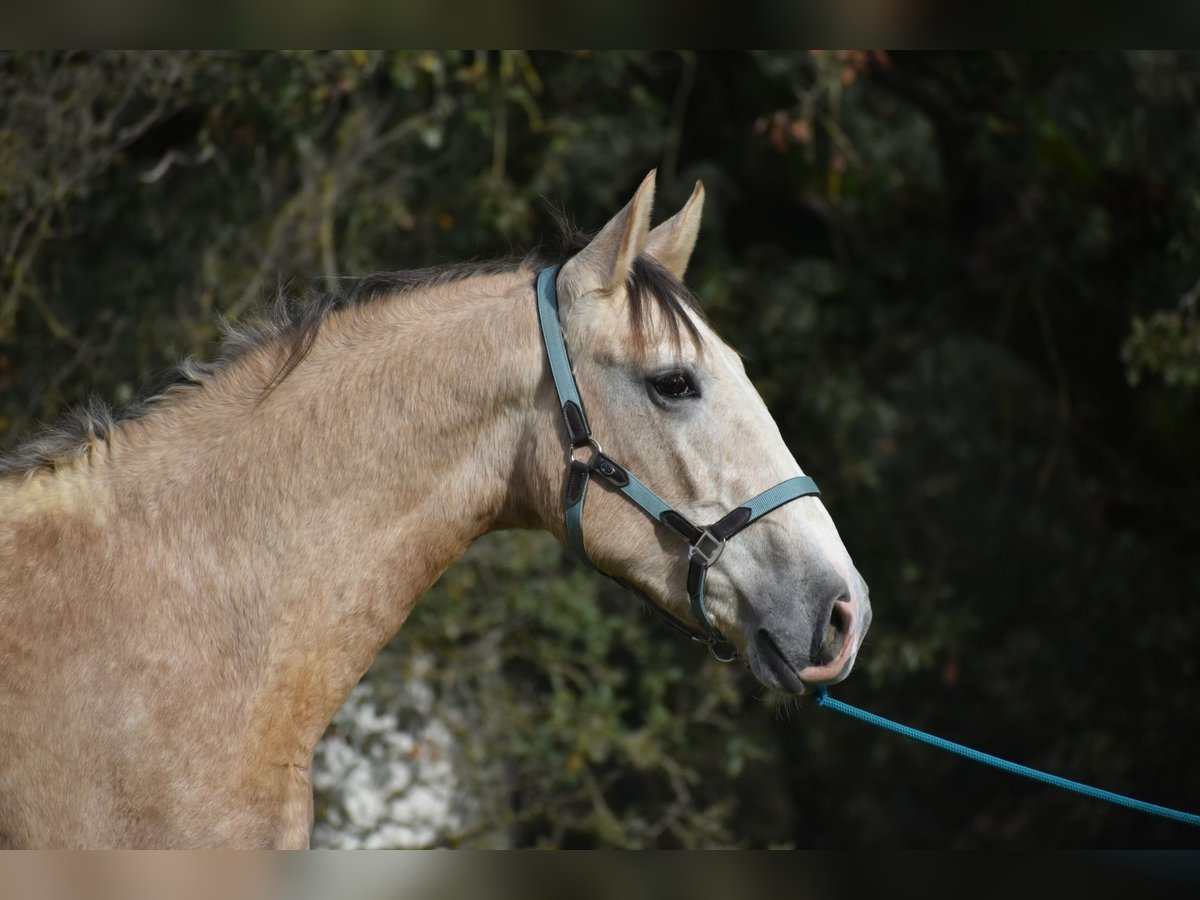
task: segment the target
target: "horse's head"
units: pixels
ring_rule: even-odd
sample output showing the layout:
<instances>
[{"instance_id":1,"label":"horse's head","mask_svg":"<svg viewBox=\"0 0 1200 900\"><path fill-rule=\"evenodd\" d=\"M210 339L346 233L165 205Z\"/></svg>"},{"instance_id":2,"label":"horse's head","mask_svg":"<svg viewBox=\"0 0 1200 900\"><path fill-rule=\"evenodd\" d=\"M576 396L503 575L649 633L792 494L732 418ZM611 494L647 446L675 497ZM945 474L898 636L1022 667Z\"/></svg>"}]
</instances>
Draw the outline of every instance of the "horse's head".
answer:
<instances>
[{"instance_id":1,"label":"horse's head","mask_svg":"<svg viewBox=\"0 0 1200 900\"><path fill-rule=\"evenodd\" d=\"M699 183L683 210L654 229L649 228L655 181L652 172L629 203L580 252L565 263L557 280L560 316L578 386L593 433L606 454L694 523L710 524L773 485L803 474L749 378L738 355L709 328L681 282L698 233L704 191ZM705 604L713 624L737 649L757 677L771 688L801 694L808 686L839 681L849 673L871 617L866 585L854 566L825 507L817 496L804 496L779 507L732 537L709 572ZM682 622L698 624L688 598L689 543L654 521L610 484L592 486L582 517L587 555L605 572L628 582Z\"/></svg>"}]
</instances>

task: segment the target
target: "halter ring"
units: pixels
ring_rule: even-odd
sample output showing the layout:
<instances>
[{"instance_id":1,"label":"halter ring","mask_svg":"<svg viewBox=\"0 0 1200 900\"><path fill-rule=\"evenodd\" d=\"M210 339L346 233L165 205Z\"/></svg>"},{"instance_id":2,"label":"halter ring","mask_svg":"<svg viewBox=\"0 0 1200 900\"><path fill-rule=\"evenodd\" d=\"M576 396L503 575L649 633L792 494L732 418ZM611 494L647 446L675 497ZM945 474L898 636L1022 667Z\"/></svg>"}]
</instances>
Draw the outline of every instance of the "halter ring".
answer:
<instances>
[{"instance_id":1,"label":"halter ring","mask_svg":"<svg viewBox=\"0 0 1200 900\"><path fill-rule=\"evenodd\" d=\"M593 452L592 455L592 461L603 452L600 443L593 437L589 436L586 443L578 446L571 446L569 449L569 461L573 463L577 462L576 456L576 452L585 447L591 447Z\"/></svg>"}]
</instances>

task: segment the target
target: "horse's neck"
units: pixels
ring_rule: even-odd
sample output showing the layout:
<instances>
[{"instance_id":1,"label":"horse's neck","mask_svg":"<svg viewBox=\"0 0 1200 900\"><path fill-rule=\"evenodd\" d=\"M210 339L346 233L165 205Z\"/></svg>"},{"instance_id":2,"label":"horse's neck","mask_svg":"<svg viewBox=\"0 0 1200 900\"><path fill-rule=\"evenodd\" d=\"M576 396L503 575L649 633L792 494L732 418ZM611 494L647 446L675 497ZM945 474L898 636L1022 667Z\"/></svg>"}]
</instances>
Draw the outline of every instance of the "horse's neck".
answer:
<instances>
[{"instance_id":1,"label":"horse's neck","mask_svg":"<svg viewBox=\"0 0 1200 900\"><path fill-rule=\"evenodd\" d=\"M173 616L210 655L214 648L240 684L252 685L263 754L303 757L380 648L398 629L419 597L476 536L500 526L537 524L521 485L545 403L537 403L543 372L528 273L462 282L430 294L379 301L327 320L306 359L260 403L260 390L279 354L257 351L196 392L115 436L108 475L133 573L151 557L157 571L132 576L152 581L143 593L154 615Z\"/></svg>"}]
</instances>

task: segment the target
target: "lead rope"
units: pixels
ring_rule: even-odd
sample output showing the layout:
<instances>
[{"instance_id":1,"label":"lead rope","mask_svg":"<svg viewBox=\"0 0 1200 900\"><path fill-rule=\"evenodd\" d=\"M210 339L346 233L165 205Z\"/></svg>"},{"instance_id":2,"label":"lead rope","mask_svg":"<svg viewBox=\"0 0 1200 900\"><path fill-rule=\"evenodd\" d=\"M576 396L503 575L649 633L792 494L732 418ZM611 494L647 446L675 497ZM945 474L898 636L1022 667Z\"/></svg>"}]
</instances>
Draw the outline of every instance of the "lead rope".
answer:
<instances>
[{"instance_id":1,"label":"lead rope","mask_svg":"<svg viewBox=\"0 0 1200 900\"><path fill-rule=\"evenodd\" d=\"M1200 815L1157 805L1074 781L1000 758L887 719L832 698L824 686L818 686L814 695L818 706L828 709L877 727L989 766L1095 799L1104 801L1140 812L1158 816L1192 826L1200 826Z\"/></svg>"}]
</instances>

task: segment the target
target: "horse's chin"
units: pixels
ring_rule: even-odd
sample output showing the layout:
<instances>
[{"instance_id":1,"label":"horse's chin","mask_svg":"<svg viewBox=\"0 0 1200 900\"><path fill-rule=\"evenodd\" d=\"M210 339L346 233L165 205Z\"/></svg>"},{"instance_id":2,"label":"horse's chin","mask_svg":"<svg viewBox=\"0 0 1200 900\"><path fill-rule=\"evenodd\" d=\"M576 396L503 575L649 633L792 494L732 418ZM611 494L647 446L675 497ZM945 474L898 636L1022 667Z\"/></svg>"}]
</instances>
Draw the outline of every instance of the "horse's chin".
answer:
<instances>
[{"instance_id":1,"label":"horse's chin","mask_svg":"<svg viewBox=\"0 0 1200 900\"><path fill-rule=\"evenodd\" d=\"M743 654L746 663L752 674L764 685L774 691L794 695L809 694L818 685L835 684L844 680L850 674L856 657L852 647L845 647L838 657L826 665L814 665L802 666L792 661L766 629L759 629L754 638L748 642Z\"/></svg>"},{"instance_id":2,"label":"horse's chin","mask_svg":"<svg viewBox=\"0 0 1200 900\"><path fill-rule=\"evenodd\" d=\"M765 686L777 692L794 695L803 695L811 689L801 678L795 667L790 663L768 635L760 635L760 639L749 641L744 654L746 664L753 675Z\"/></svg>"}]
</instances>

